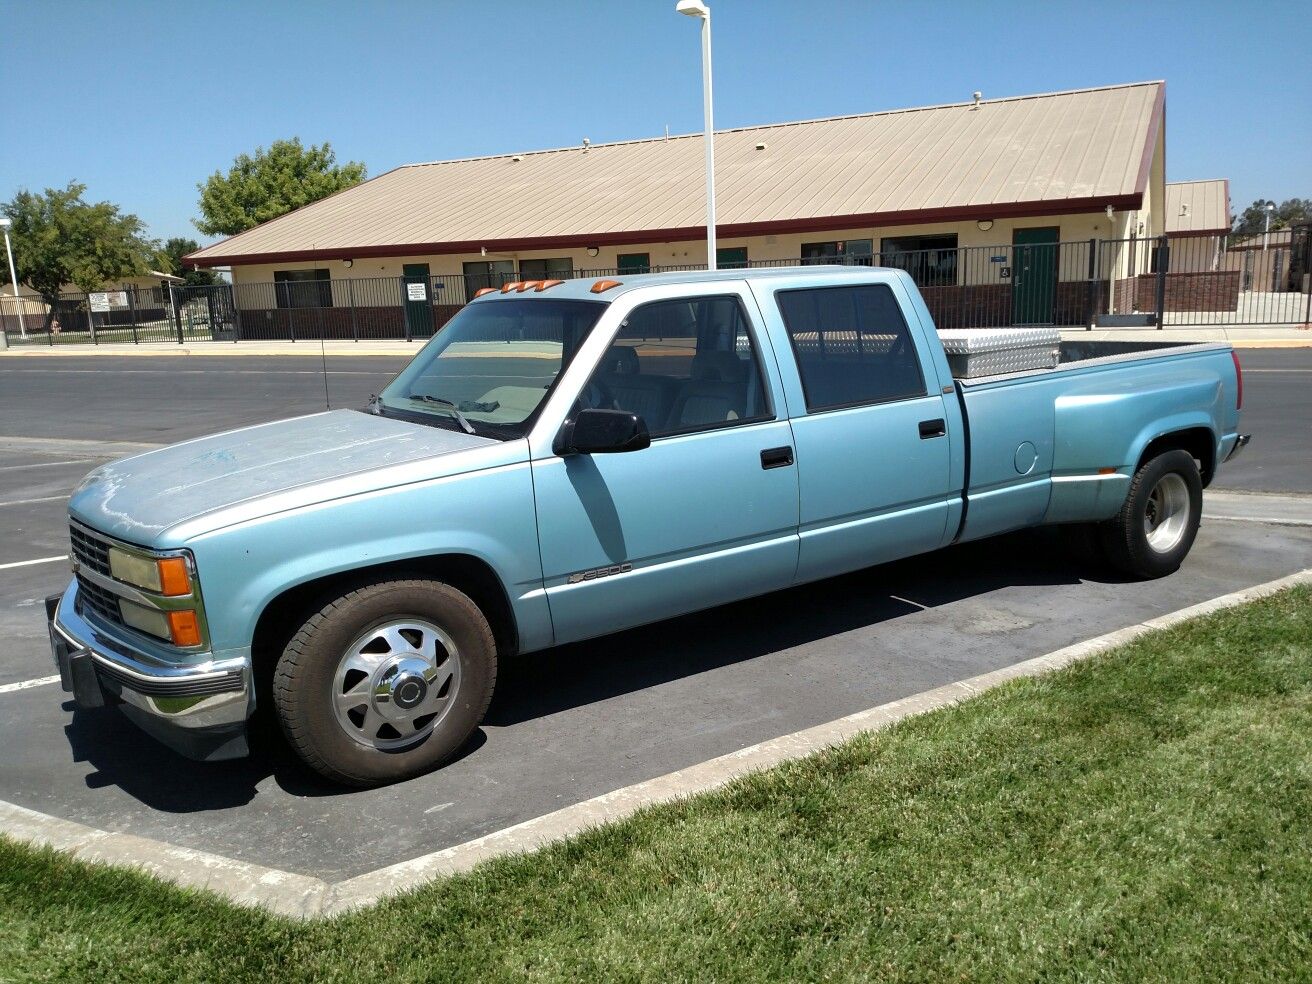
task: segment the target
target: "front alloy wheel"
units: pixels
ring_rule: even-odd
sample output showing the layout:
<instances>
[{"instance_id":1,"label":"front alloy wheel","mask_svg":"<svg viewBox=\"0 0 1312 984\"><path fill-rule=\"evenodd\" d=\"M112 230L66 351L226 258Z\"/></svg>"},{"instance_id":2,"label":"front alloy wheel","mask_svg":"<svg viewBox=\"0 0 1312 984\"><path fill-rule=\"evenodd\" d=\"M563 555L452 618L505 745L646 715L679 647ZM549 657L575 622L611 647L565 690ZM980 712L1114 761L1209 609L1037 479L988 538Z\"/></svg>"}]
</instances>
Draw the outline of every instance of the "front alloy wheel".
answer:
<instances>
[{"instance_id":1,"label":"front alloy wheel","mask_svg":"<svg viewBox=\"0 0 1312 984\"><path fill-rule=\"evenodd\" d=\"M436 625L417 619L394 620L367 631L353 642L342 658L334 678L334 706L340 727L355 740L381 751L392 751L424 740L452 706L460 688L460 652L450 635Z\"/></svg>"},{"instance_id":2,"label":"front alloy wheel","mask_svg":"<svg viewBox=\"0 0 1312 984\"><path fill-rule=\"evenodd\" d=\"M274 675L273 702L288 743L308 765L334 781L357 786L372 786L409 778L436 767L454 756L477 728L490 701L496 680L497 650L488 620L468 596L446 583L417 579L370 583L330 601L304 623L283 652Z\"/></svg>"}]
</instances>

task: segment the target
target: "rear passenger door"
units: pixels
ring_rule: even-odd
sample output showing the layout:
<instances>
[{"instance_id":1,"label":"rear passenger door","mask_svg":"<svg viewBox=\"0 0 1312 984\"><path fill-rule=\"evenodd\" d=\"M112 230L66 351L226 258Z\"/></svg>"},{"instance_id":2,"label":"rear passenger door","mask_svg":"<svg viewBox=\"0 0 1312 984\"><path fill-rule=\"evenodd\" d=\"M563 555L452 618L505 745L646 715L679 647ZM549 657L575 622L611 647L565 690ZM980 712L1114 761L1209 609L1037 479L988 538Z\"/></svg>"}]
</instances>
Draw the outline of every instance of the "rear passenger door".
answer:
<instances>
[{"instance_id":1,"label":"rear passenger door","mask_svg":"<svg viewBox=\"0 0 1312 984\"><path fill-rule=\"evenodd\" d=\"M621 409L641 414L652 436L651 447L632 453L558 456L534 449L533 466L545 587L558 643L596 635L788 586L793 580L797 558L798 487L790 428L772 355L750 313L756 304L743 285L661 288L660 297L625 311L575 405Z\"/></svg>"},{"instance_id":2,"label":"rear passenger door","mask_svg":"<svg viewBox=\"0 0 1312 984\"><path fill-rule=\"evenodd\" d=\"M780 359L792 407L801 495L799 581L811 580L935 549L944 543L950 506L950 452L943 395L934 381L933 366L922 363L920 341L907 322L890 283L861 282L844 285L809 286L771 291L793 359Z\"/></svg>"}]
</instances>

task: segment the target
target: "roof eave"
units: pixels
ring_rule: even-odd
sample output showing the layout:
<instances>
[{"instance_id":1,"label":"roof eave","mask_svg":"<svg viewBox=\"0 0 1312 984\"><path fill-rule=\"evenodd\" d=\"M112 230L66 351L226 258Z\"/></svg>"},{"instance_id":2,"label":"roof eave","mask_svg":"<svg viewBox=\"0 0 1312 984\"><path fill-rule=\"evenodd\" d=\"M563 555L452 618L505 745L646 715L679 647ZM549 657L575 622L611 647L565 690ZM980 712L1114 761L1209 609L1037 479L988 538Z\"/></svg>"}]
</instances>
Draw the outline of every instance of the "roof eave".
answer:
<instances>
[{"instance_id":1,"label":"roof eave","mask_svg":"<svg viewBox=\"0 0 1312 984\"><path fill-rule=\"evenodd\" d=\"M413 243L252 253L201 255L205 250L184 257L184 262L205 267L249 265L280 262L477 253L484 249L493 252L510 252L559 248L625 245L692 240L705 236L705 226L683 227L538 237ZM1127 194L986 205L955 206L939 208L725 224L717 224L717 237L723 240L778 233L817 232L989 219L1022 218L1100 212L1110 206L1119 211L1142 208L1143 191Z\"/></svg>"}]
</instances>

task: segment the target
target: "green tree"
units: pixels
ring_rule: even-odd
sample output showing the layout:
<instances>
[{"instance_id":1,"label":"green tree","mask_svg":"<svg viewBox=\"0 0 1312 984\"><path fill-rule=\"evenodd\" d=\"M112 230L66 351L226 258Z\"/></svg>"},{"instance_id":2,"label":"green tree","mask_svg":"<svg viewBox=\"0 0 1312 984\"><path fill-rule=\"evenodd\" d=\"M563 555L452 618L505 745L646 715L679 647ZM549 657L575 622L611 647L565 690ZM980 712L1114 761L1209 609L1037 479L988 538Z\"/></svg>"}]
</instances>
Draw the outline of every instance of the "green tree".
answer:
<instances>
[{"instance_id":1,"label":"green tree","mask_svg":"<svg viewBox=\"0 0 1312 984\"><path fill-rule=\"evenodd\" d=\"M187 286L211 285L219 282L219 278L210 270L191 267L184 264L182 258L200 248L196 241L188 238L174 237L167 240L159 251L157 261L159 270L183 278Z\"/></svg>"},{"instance_id":2,"label":"green tree","mask_svg":"<svg viewBox=\"0 0 1312 984\"><path fill-rule=\"evenodd\" d=\"M112 280L147 273L156 255L156 245L145 237L143 221L108 202L89 203L83 200L85 185L72 181L63 189L48 189L39 194L23 190L0 208L13 221L11 232L18 281L37 291L48 304L52 304L66 284L83 291L98 291ZM9 283L7 266L0 264L0 285ZM47 329L54 311L47 312Z\"/></svg>"},{"instance_id":3,"label":"green tree","mask_svg":"<svg viewBox=\"0 0 1312 984\"><path fill-rule=\"evenodd\" d=\"M299 138L274 142L267 151L261 147L253 155L241 154L226 174L217 171L197 187L201 194L199 204L202 219L194 220L196 227L206 235L233 235L359 183L366 177L366 166L360 162L349 162L339 166L329 143L304 147Z\"/></svg>"},{"instance_id":4,"label":"green tree","mask_svg":"<svg viewBox=\"0 0 1312 984\"><path fill-rule=\"evenodd\" d=\"M1232 234L1241 238L1262 233L1265 228L1267 205L1275 205L1271 215L1270 229L1274 230L1287 228L1294 223L1312 220L1312 199L1292 198L1278 204L1271 200L1258 199L1249 206L1235 219Z\"/></svg>"}]
</instances>

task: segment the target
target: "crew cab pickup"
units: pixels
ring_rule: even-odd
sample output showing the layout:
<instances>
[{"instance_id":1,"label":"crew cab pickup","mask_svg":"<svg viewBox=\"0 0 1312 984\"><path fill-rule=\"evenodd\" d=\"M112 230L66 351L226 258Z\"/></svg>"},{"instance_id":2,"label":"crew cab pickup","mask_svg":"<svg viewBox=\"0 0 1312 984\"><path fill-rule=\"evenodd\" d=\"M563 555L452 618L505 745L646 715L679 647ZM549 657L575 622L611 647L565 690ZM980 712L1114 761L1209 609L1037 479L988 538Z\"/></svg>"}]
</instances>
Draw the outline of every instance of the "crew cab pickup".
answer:
<instances>
[{"instance_id":1,"label":"crew cab pickup","mask_svg":"<svg viewBox=\"0 0 1312 984\"><path fill-rule=\"evenodd\" d=\"M456 753L478 726L493 693L499 660L1028 526L1074 523L1101 545L1107 561L1140 578L1164 576L1182 564L1198 529L1203 487L1248 438L1238 432L1242 387L1239 364L1228 345L1064 347L1057 367L955 379L929 311L907 273L873 267L811 267L510 283L473 300L363 409L341 409L217 434L110 463L89 474L69 501L74 581L47 604L51 641L64 684L82 707L114 703L146 730L194 759L224 759L247 753L247 724L258 706L271 709L296 753L330 779L361 786L395 781L435 767Z\"/></svg>"}]
</instances>

